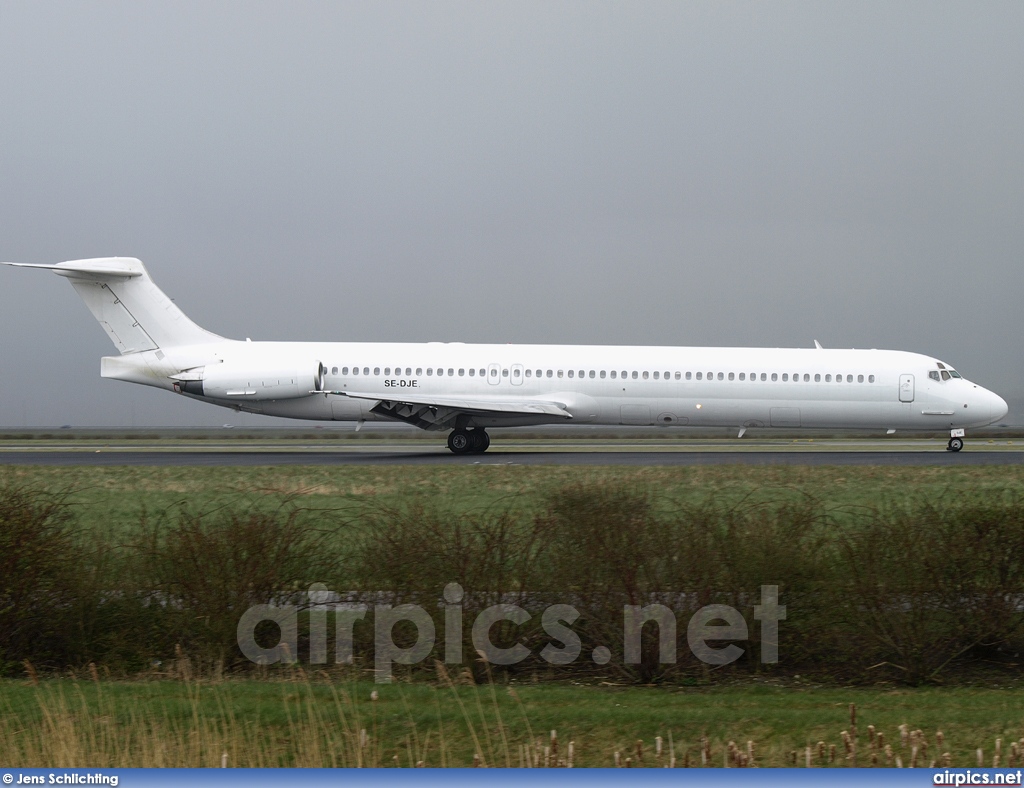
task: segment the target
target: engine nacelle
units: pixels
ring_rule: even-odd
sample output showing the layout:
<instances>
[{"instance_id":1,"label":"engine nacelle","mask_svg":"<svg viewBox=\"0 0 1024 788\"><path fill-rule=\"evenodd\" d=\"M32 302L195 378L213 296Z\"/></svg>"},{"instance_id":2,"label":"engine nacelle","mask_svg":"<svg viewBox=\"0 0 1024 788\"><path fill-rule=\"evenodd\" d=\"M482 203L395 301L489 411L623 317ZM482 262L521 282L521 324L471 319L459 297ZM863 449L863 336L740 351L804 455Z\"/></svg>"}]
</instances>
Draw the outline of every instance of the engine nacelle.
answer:
<instances>
[{"instance_id":1,"label":"engine nacelle","mask_svg":"<svg viewBox=\"0 0 1024 788\"><path fill-rule=\"evenodd\" d=\"M289 364L270 364L263 366L241 363L226 362L199 369L190 370L175 377L175 388L180 392L219 399L252 401L293 399L308 396L313 392L323 391L325 386L326 368L321 362L313 362L299 367Z\"/></svg>"}]
</instances>

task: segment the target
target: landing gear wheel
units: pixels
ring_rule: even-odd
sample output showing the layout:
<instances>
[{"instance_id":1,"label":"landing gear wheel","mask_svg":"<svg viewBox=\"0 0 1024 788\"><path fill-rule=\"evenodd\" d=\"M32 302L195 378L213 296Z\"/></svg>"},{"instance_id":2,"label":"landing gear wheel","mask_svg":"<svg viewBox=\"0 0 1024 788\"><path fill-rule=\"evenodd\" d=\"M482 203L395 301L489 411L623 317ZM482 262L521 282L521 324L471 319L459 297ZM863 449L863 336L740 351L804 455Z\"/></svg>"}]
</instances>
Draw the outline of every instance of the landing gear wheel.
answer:
<instances>
[{"instance_id":1,"label":"landing gear wheel","mask_svg":"<svg viewBox=\"0 0 1024 788\"><path fill-rule=\"evenodd\" d=\"M472 451L473 442L471 438L470 433L463 429L455 429L449 434L447 444L449 450L456 454L464 454Z\"/></svg>"},{"instance_id":2,"label":"landing gear wheel","mask_svg":"<svg viewBox=\"0 0 1024 788\"><path fill-rule=\"evenodd\" d=\"M963 439L958 437L954 437L949 440L947 447L947 451L957 452L961 451L964 445Z\"/></svg>"},{"instance_id":3,"label":"landing gear wheel","mask_svg":"<svg viewBox=\"0 0 1024 788\"><path fill-rule=\"evenodd\" d=\"M490 444L490 438L483 428L479 428L471 431L469 434L471 441L471 451L474 453L482 453L486 451Z\"/></svg>"}]
</instances>

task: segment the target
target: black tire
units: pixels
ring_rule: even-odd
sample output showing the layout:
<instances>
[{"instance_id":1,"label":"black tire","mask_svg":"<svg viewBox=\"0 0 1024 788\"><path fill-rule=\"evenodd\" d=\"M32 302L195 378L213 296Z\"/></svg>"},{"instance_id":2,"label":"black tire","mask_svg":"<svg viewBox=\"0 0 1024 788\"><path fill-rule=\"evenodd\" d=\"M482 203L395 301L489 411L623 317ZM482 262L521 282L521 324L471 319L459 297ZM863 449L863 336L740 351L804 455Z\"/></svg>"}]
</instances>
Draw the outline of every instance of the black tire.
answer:
<instances>
[{"instance_id":1,"label":"black tire","mask_svg":"<svg viewBox=\"0 0 1024 788\"><path fill-rule=\"evenodd\" d=\"M958 452L962 450L964 445L964 442L962 438L951 438L948 445L948 449L953 452Z\"/></svg>"},{"instance_id":2,"label":"black tire","mask_svg":"<svg viewBox=\"0 0 1024 788\"><path fill-rule=\"evenodd\" d=\"M471 441L471 451L474 453L482 453L486 451L490 444L490 438L483 428L473 429L469 434Z\"/></svg>"},{"instance_id":3,"label":"black tire","mask_svg":"<svg viewBox=\"0 0 1024 788\"><path fill-rule=\"evenodd\" d=\"M464 454L472 451L472 446L473 442L468 431L461 429L457 429L452 431L449 435L447 443L449 450L456 454Z\"/></svg>"}]
</instances>

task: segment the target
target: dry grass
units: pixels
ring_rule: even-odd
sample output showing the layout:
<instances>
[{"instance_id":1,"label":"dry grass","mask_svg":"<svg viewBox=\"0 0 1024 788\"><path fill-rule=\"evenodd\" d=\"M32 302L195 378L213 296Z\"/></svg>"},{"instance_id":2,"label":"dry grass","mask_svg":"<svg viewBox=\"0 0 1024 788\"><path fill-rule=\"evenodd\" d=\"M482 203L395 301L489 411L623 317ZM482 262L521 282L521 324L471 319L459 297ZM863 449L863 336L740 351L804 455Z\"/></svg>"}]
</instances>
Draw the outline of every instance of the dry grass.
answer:
<instances>
[{"instance_id":1,"label":"dry grass","mask_svg":"<svg viewBox=\"0 0 1024 788\"><path fill-rule=\"evenodd\" d=\"M677 704L677 724L667 725L657 706L645 717L620 716L617 720L595 712L594 704L624 706L630 695L596 688L560 688L577 694L578 707L545 708L542 699L550 690L467 684L467 676L450 678L441 668L437 685L394 685L385 687L323 675L310 680L297 669L289 679L258 682L107 682L93 670L88 681L45 680L6 694L7 708L0 717L0 763L22 768L234 767L587 767L712 767L793 766L817 768L860 767L1023 766L1024 742L1018 725L995 729L958 724L958 713L945 714L950 725L914 727L889 723L863 726L855 704L821 703L831 733L825 735L818 724L787 731L792 711L809 703L805 693L775 697L779 717L774 726L747 716L731 719L722 699L707 695L697 699L704 712L718 708L718 715L693 715ZM751 713L765 699L747 694ZM921 709L934 703L936 694L924 694ZM742 705L742 697L731 697L727 706ZM995 700L1016 706L1015 697ZM994 699L979 694L982 707ZM28 704L11 703L15 693ZM562 724L553 724L553 714L563 716ZM654 691L662 702L670 693ZM917 709L904 719L921 717Z\"/></svg>"}]
</instances>

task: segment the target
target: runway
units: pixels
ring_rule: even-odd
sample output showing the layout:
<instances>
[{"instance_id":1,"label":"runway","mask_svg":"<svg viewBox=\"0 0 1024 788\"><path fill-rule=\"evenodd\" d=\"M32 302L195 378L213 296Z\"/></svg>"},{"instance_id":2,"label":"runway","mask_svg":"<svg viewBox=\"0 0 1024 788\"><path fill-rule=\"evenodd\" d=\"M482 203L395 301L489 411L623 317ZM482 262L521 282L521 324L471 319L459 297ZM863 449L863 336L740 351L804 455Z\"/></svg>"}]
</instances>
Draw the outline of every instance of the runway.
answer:
<instances>
[{"instance_id":1,"label":"runway","mask_svg":"<svg viewBox=\"0 0 1024 788\"><path fill-rule=\"evenodd\" d=\"M490 451L482 455L456 456L443 449L420 450L403 447L394 449L276 450L245 449L229 451L160 450L156 451L122 450L29 450L0 452L0 465L69 466L159 466L174 467L229 466L430 465L449 466L474 465L672 466L741 465L837 466L939 466L1024 465L1024 450L977 450L952 453L941 449L908 451L782 450L717 451L713 450L660 450L580 451L538 450Z\"/></svg>"}]
</instances>

